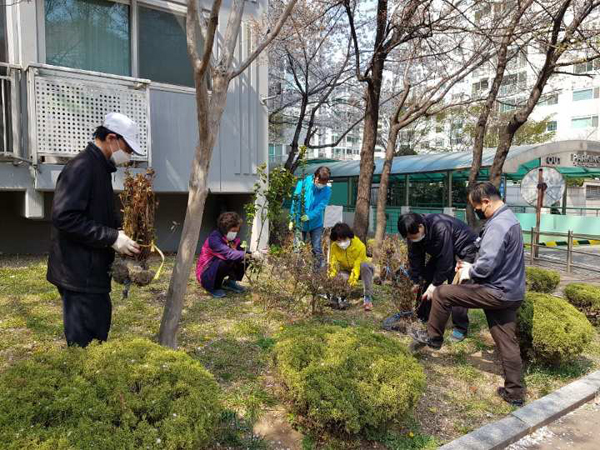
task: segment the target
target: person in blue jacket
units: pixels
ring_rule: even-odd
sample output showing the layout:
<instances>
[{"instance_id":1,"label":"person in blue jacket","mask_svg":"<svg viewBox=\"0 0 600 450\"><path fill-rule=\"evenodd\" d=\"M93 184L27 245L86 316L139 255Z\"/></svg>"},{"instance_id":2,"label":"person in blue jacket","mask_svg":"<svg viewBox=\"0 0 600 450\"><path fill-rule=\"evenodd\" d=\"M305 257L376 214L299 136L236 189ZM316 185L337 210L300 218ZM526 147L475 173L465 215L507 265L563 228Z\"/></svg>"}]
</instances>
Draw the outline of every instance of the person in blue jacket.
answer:
<instances>
[{"instance_id":1,"label":"person in blue jacket","mask_svg":"<svg viewBox=\"0 0 600 450\"><path fill-rule=\"evenodd\" d=\"M293 196L290 214L291 219L290 224L290 230L299 229L302 233L302 239L305 243L310 238L312 252L315 258L315 264L318 269L324 267L324 259L322 249L322 238L323 230L324 212L331 198L331 188L328 184L331 173L329 168L325 166L321 166L311 175L298 182Z\"/></svg>"}]
</instances>

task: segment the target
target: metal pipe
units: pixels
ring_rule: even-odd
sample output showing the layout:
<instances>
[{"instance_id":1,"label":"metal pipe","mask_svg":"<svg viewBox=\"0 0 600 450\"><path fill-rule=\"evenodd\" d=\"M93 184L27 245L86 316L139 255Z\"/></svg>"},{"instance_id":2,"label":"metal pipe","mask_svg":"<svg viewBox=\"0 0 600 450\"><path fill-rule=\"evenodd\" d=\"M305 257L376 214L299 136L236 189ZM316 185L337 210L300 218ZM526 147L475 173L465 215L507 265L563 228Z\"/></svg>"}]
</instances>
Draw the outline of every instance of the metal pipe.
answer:
<instances>
[{"instance_id":1,"label":"metal pipe","mask_svg":"<svg viewBox=\"0 0 600 450\"><path fill-rule=\"evenodd\" d=\"M573 257L573 235L572 230L568 230L568 237L567 258L567 273L571 273L572 269Z\"/></svg>"}]
</instances>

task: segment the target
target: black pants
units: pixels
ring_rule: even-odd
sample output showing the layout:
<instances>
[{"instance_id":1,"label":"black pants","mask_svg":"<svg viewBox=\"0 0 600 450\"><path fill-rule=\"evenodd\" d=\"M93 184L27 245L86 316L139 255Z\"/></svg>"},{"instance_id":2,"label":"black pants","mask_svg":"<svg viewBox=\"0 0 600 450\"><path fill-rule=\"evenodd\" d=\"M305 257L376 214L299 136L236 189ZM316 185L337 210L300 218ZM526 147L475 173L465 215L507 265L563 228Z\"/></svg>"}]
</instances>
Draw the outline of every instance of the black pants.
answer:
<instances>
[{"instance_id":1,"label":"black pants","mask_svg":"<svg viewBox=\"0 0 600 450\"><path fill-rule=\"evenodd\" d=\"M99 294L94 294L71 291L59 288L59 292L62 298L63 304L63 314L64 332L68 346L77 345L85 348L92 340L107 341L111 323L112 306L109 293Z\"/></svg>"},{"instance_id":2,"label":"black pants","mask_svg":"<svg viewBox=\"0 0 600 450\"><path fill-rule=\"evenodd\" d=\"M221 289L224 279L228 276L231 280L242 281L245 271L244 260L237 261L216 259L211 262L211 264L203 273L201 277L201 283L203 287L209 291L212 291L217 289Z\"/></svg>"}]
</instances>

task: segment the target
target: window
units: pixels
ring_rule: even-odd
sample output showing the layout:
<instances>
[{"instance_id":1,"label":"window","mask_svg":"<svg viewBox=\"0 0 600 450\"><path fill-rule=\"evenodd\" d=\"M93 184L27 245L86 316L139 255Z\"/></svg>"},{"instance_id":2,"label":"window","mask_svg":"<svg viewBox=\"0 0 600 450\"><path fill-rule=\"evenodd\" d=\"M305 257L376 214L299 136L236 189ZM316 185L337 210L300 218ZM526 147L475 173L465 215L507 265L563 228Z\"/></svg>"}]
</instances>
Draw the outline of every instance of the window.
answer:
<instances>
[{"instance_id":1,"label":"window","mask_svg":"<svg viewBox=\"0 0 600 450\"><path fill-rule=\"evenodd\" d=\"M435 128L436 133L443 133L443 131L444 131L442 126L436 126L436 130Z\"/></svg>"},{"instance_id":2,"label":"window","mask_svg":"<svg viewBox=\"0 0 600 450\"><path fill-rule=\"evenodd\" d=\"M139 76L153 81L193 87L194 83L193 74L187 50L185 24L185 16L140 6L138 7L139 15Z\"/></svg>"},{"instance_id":3,"label":"window","mask_svg":"<svg viewBox=\"0 0 600 450\"><path fill-rule=\"evenodd\" d=\"M128 5L103 0L53 0L52 2L46 1L44 6L45 28L46 60L47 64L127 76L131 74L130 41L130 10Z\"/></svg>"},{"instance_id":4,"label":"window","mask_svg":"<svg viewBox=\"0 0 600 450\"><path fill-rule=\"evenodd\" d=\"M572 129L594 128L598 127L598 116L587 116L581 117L572 118Z\"/></svg>"},{"instance_id":5,"label":"window","mask_svg":"<svg viewBox=\"0 0 600 450\"><path fill-rule=\"evenodd\" d=\"M504 77L499 90L499 96L505 96L515 94L524 88L526 84L526 72L520 72L522 73L508 75Z\"/></svg>"},{"instance_id":6,"label":"window","mask_svg":"<svg viewBox=\"0 0 600 450\"><path fill-rule=\"evenodd\" d=\"M550 121L547 123L546 130L548 132L552 132L557 131L557 121Z\"/></svg>"},{"instance_id":7,"label":"window","mask_svg":"<svg viewBox=\"0 0 600 450\"><path fill-rule=\"evenodd\" d=\"M444 146L444 141L442 140L436 140L435 142L435 146L439 148Z\"/></svg>"},{"instance_id":8,"label":"window","mask_svg":"<svg viewBox=\"0 0 600 450\"><path fill-rule=\"evenodd\" d=\"M576 74L586 73L600 68L600 61L598 60L593 60L595 61L590 61L578 64L573 65L573 72Z\"/></svg>"},{"instance_id":9,"label":"window","mask_svg":"<svg viewBox=\"0 0 600 450\"><path fill-rule=\"evenodd\" d=\"M516 109L516 105L515 104L511 102L512 103L499 102L499 111L500 113L504 113L512 111Z\"/></svg>"},{"instance_id":10,"label":"window","mask_svg":"<svg viewBox=\"0 0 600 450\"><path fill-rule=\"evenodd\" d=\"M481 92L481 91L485 91L489 88L488 79L484 79L472 84L472 94L475 95Z\"/></svg>"},{"instance_id":11,"label":"window","mask_svg":"<svg viewBox=\"0 0 600 450\"><path fill-rule=\"evenodd\" d=\"M552 94L547 96L546 96L541 99L538 104L539 106L543 106L556 105L558 102L558 94Z\"/></svg>"},{"instance_id":12,"label":"window","mask_svg":"<svg viewBox=\"0 0 600 450\"><path fill-rule=\"evenodd\" d=\"M587 100L595 98L598 98L599 91L598 88L592 88L594 89L589 89L581 90L573 92L573 101L578 101Z\"/></svg>"},{"instance_id":13,"label":"window","mask_svg":"<svg viewBox=\"0 0 600 450\"><path fill-rule=\"evenodd\" d=\"M600 200L600 186L591 185L587 185L589 186L586 186L586 199L589 200Z\"/></svg>"}]
</instances>

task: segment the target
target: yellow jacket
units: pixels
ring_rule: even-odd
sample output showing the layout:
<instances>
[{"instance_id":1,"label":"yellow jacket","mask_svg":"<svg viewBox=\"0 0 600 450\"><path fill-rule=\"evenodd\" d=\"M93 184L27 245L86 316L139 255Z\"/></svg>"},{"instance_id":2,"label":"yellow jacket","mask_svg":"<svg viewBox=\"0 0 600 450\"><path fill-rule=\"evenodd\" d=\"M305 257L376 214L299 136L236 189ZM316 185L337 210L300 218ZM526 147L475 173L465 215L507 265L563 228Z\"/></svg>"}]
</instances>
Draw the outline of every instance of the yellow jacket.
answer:
<instances>
[{"instance_id":1,"label":"yellow jacket","mask_svg":"<svg viewBox=\"0 0 600 450\"><path fill-rule=\"evenodd\" d=\"M352 240L350 246L345 250L341 249L336 243L332 243L331 246L329 266L329 277L335 277L340 270L346 271L350 272L349 283L351 285L355 285L359 279L360 275L360 267L361 263L369 261L366 254L366 246L356 235Z\"/></svg>"}]
</instances>

